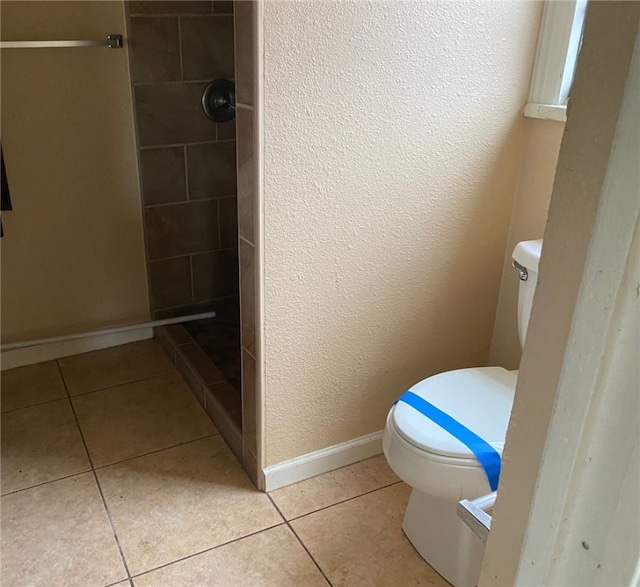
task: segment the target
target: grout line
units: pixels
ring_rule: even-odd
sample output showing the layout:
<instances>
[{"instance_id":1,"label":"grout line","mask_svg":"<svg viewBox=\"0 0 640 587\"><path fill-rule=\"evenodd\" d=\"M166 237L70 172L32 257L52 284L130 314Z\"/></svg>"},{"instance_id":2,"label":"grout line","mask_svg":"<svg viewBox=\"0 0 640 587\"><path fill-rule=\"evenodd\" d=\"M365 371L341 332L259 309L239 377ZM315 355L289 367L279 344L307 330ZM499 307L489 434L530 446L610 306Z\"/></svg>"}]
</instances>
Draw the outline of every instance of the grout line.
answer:
<instances>
[{"instance_id":1,"label":"grout line","mask_svg":"<svg viewBox=\"0 0 640 587\"><path fill-rule=\"evenodd\" d=\"M244 539L287 524L285 521L256 531L217 545L177 559L159 566L146 570L145 571L132 576L132 578L137 578L147 574L170 566L179 562L181 562L209 552L236 542L238 542Z\"/></svg>"},{"instance_id":2,"label":"grout line","mask_svg":"<svg viewBox=\"0 0 640 587\"><path fill-rule=\"evenodd\" d=\"M176 353L180 347L190 344L197 344L189 331L184 325L184 322L174 323L174 326L181 326L185 331L190 340L187 342L180 343L178 344L173 335L169 333L169 337L174 346L174 349Z\"/></svg>"},{"instance_id":3,"label":"grout line","mask_svg":"<svg viewBox=\"0 0 640 587\"><path fill-rule=\"evenodd\" d=\"M238 238L248 244L255 249L255 245L250 241L248 239L241 235L239 235Z\"/></svg>"},{"instance_id":4,"label":"grout line","mask_svg":"<svg viewBox=\"0 0 640 587\"><path fill-rule=\"evenodd\" d=\"M185 182L186 200L189 201L191 200L190 195L189 183L188 172L188 167L187 146L183 144L183 150L185 170Z\"/></svg>"},{"instance_id":5,"label":"grout line","mask_svg":"<svg viewBox=\"0 0 640 587\"><path fill-rule=\"evenodd\" d=\"M250 357L256 361L257 361L256 357L244 346L242 346L242 348Z\"/></svg>"},{"instance_id":6,"label":"grout line","mask_svg":"<svg viewBox=\"0 0 640 587\"><path fill-rule=\"evenodd\" d=\"M72 399L107 390L112 389L139 382L164 376L173 372L173 370L168 370L156 374L132 380L119 383L105 387L80 393L68 396ZM175 365L171 366L175 369Z\"/></svg>"},{"instance_id":7,"label":"grout line","mask_svg":"<svg viewBox=\"0 0 640 587\"><path fill-rule=\"evenodd\" d=\"M329 586L333 587L332 584L320 566L307 547L295 531L278 506L274 500L268 492L267 495L276 510L285 521L285 523L313 562Z\"/></svg>"},{"instance_id":8,"label":"grout line","mask_svg":"<svg viewBox=\"0 0 640 587\"><path fill-rule=\"evenodd\" d=\"M319 571L329 586L329 587L333 587L331 582L321 567L302 540L293 528L288 522L287 525L295 537L299 542Z\"/></svg>"},{"instance_id":9,"label":"grout line","mask_svg":"<svg viewBox=\"0 0 640 587\"><path fill-rule=\"evenodd\" d=\"M129 15L130 18L149 18L174 17L178 16L183 17L205 17L209 18L214 17L220 18L224 17L228 18L233 16L233 13L229 12L222 13L220 12L216 13L212 12L185 12L183 13L138 13Z\"/></svg>"},{"instance_id":10,"label":"grout line","mask_svg":"<svg viewBox=\"0 0 640 587\"><path fill-rule=\"evenodd\" d=\"M300 515L291 518L288 522L296 521L300 519L311 515L331 508L338 505L352 501L356 499L393 486L403 482L400 480L365 492L352 497L341 500L334 503Z\"/></svg>"},{"instance_id":11,"label":"grout line","mask_svg":"<svg viewBox=\"0 0 640 587\"><path fill-rule=\"evenodd\" d=\"M207 304L211 302L218 301L224 301L239 297L236 293L231 295L225 296L203 300L196 303L199 304ZM192 306L192 304L182 304L184 305L167 307L155 311L162 312L172 310L178 310L184 308L188 308ZM219 252L217 251L208 251L203 253L193 253L196 254L205 254L211 252ZM222 249L222 251L232 250L234 249Z\"/></svg>"},{"instance_id":12,"label":"grout line","mask_svg":"<svg viewBox=\"0 0 640 587\"><path fill-rule=\"evenodd\" d=\"M152 81L138 81L134 82L134 87L155 86L167 86L171 85L194 84L206 84L210 83L211 79L205 79L185 80L179 79L181 80L174 80Z\"/></svg>"},{"instance_id":13,"label":"grout line","mask_svg":"<svg viewBox=\"0 0 640 587\"><path fill-rule=\"evenodd\" d=\"M216 200L217 220L218 244L218 249L222 249L221 225L221 217L220 204L219 199Z\"/></svg>"},{"instance_id":14,"label":"grout line","mask_svg":"<svg viewBox=\"0 0 640 587\"><path fill-rule=\"evenodd\" d=\"M206 202L211 202L226 198L234 198L238 196L235 194L225 194L206 198L191 199L173 202L169 202L158 204L153 204L145 205L145 209L163 207L167 207L181 205L186 205L191 203Z\"/></svg>"},{"instance_id":15,"label":"grout line","mask_svg":"<svg viewBox=\"0 0 640 587\"><path fill-rule=\"evenodd\" d=\"M149 145L143 145L139 146L139 150L147 150L165 148L171 147L194 146L211 144L224 143L231 143L237 141L234 137L233 139L211 140L201 141L197 141L174 143L159 144Z\"/></svg>"},{"instance_id":16,"label":"grout line","mask_svg":"<svg viewBox=\"0 0 640 587\"><path fill-rule=\"evenodd\" d=\"M198 251L174 256L155 258L156 259L149 259L149 263L154 263L154 262L171 260L184 258L190 255L196 255L227 251L233 250L237 247L228 247L221 249L214 249L202 251ZM160 310L155 310L156 312L168 309L183 307L188 307L193 304L182 304L179 306L174 306L161 308ZM221 299L228 297L234 297L232 296L224 296L220 298L211 298L216 300ZM204 301L210 301L209 299Z\"/></svg>"},{"instance_id":17,"label":"grout line","mask_svg":"<svg viewBox=\"0 0 640 587\"><path fill-rule=\"evenodd\" d=\"M109 464L96 467L95 470L99 470L133 460L159 452L208 438L213 438L222 434L218 432L191 440L185 441L169 447L160 449L118 461ZM289 520L284 521L295 521L310 515L330 508L376 491L387 488L402 482L400 480L347 499L339 501L327 506L293 517ZM88 473L92 471L91 468L47 481L16 490L1 494L0 497L4 497L52 483ZM351 465L346 465L344 468Z\"/></svg>"},{"instance_id":18,"label":"grout line","mask_svg":"<svg viewBox=\"0 0 640 587\"><path fill-rule=\"evenodd\" d=\"M214 437L220 435L219 430L218 432L182 442L170 446L145 453L132 457L97 467L94 466L89 455L90 468L54 479L9 492L0 494L1 497L10 495L65 479L126 462L140 457L145 456L201 440ZM163 376L167 373L162 373L157 375L120 384L110 387L94 390L77 395L71 396L63 378L63 385L65 389L66 397L60 398L22 408L18 408L3 413L8 413L16 411L67 399L71 402L73 398L91 394L113 388ZM79 423L72 403L72 410L76 419L79 431L82 436ZM57 359L56 361L59 371L61 371ZM88 451L85 442L85 449Z\"/></svg>"},{"instance_id":19,"label":"grout line","mask_svg":"<svg viewBox=\"0 0 640 587\"><path fill-rule=\"evenodd\" d=\"M126 578L109 584L104 587L115 587L121 584L121 583L125 583L131 587L133 587L133 584L130 578Z\"/></svg>"},{"instance_id":20,"label":"grout line","mask_svg":"<svg viewBox=\"0 0 640 587\"><path fill-rule=\"evenodd\" d=\"M178 47L179 51L180 71L181 81L184 81L184 69L183 62L182 39L182 30L181 16L177 16L178 26Z\"/></svg>"},{"instance_id":21,"label":"grout line","mask_svg":"<svg viewBox=\"0 0 640 587\"><path fill-rule=\"evenodd\" d=\"M383 452L379 454L363 458L355 462L346 464L326 472L315 475L276 489L274 489L269 492L270 494L294 485L305 482L318 477L344 469L348 468L363 462L383 456ZM400 478L399 481L395 481L384 486L379 488L378 489L390 486L396 484L402 480ZM363 493L362 495L377 490L375 489L368 492ZM251 355L248 350L247 353Z\"/></svg>"},{"instance_id":22,"label":"grout line","mask_svg":"<svg viewBox=\"0 0 640 587\"><path fill-rule=\"evenodd\" d=\"M20 489L1 494L1 497L4 497L18 493L32 489L46 485L59 481L68 479L77 476L93 472L91 468L88 469L75 473L58 478L33 485Z\"/></svg>"},{"instance_id":23,"label":"grout line","mask_svg":"<svg viewBox=\"0 0 640 587\"><path fill-rule=\"evenodd\" d=\"M117 533L115 526L113 521L101 486L88 447L76 412L69 394L68 400L80 434L81 439L85 449L92 471L103 505L115 541L128 579L131 579L131 575ZM62 371L59 364L59 361L55 361L62 378ZM69 393L65 382L63 377L63 382L68 393Z\"/></svg>"},{"instance_id":24,"label":"grout line","mask_svg":"<svg viewBox=\"0 0 640 587\"><path fill-rule=\"evenodd\" d=\"M55 363L62 383L65 390L66 396L70 401L72 396L71 396L64 374L63 370L60 363L61 360L67 357L65 357L61 358L55 359Z\"/></svg>"},{"instance_id":25,"label":"grout line","mask_svg":"<svg viewBox=\"0 0 640 587\"><path fill-rule=\"evenodd\" d=\"M192 253L189 257L190 280L190 282L191 303L195 303L194 282L193 256Z\"/></svg>"},{"instance_id":26,"label":"grout line","mask_svg":"<svg viewBox=\"0 0 640 587\"><path fill-rule=\"evenodd\" d=\"M70 396L67 395L66 396L52 399L41 402L20 407L2 411L2 415L3 415L30 408L40 406L58 401L66 399Z\"/></svg>"},{"instance_id":27,"label":"grout line","mask_svg":"<svg viewBox=\"0 0 640 587\"><path fill-rule=\"evenodd\" d=\"M266 493L266 494L270 501L273 506L286 524L288 521L274 500L269 493Z\"/></svg>"},{"instance_id":28,"label":"grout line","mask_svg":"<svg viewBox=\"0 0 640 587\"><path fill-rule=\"evenodd\" d=\"M144 457L165 451L209 438L213 438L221 434L218 432L178 443L177 444L144 453L118 461L96 467L95 470L100 470L127 462L135 460L139 458Z\"/></svg>"}]
</instances>

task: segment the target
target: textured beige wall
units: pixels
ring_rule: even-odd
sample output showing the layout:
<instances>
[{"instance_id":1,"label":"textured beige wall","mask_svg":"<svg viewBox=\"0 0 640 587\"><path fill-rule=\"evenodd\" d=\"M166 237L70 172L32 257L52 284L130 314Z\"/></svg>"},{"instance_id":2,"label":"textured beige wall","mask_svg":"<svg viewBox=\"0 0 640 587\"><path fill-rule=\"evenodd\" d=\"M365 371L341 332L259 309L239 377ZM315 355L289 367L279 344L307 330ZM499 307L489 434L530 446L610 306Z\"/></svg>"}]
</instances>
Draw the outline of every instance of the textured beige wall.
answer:
<instances>
[{"instance_id":1,"label":"textured beige wall","mask_svg":"<svg viewBox=\"0 0 640 587\"><path fill-rule=\"evenodd\" d=\"M84 48L2 50L1 133L14 210L2 215L6 235L2 240L2 342L9 342L88 331L93 329L148 319L149 313L127 50ZM112 33L125 33L124 6L122 1L2 2L2 35L4 39L101 39Z\"/></svg>"},{"instance_id":2,"label":"textured beige wall","mask_svg":"<svg viewBox=\"0 0 640 587\"><path fill-rule=\"evenodd\" d=\"M522 164L515 196L505 255L502 278L489 360L489 364L503 366L509 369L517 369L520 361L521 350L518 337L517 308L519 280L511 265L511 255L514 247L520 241L543 238L549 204L553 187L559 149L565 123L544 120L528 119L525 123L527 137L525 143Z\"/></svg>"},{"instance_id":3,"label":"textured beige wall","mask_svg":"<svg viewBox=\"0 0 640 587\"><path fill-rule=\"evenodd\" d=\"M405 389L421 378L449 369L487 363L512 205L520 166L524 134L523 106L526 100L542 4L523 2L305 2L266 2L264 8L264 409L266 466L382 429L390 403Z\"/></svg>"},{"instance_id":4,"label":"textured beige wall","mask_svg":"<svg viewBox=\"0 0 640 587\"><path fill-rule=\"evenodd\" d=\"M484 586L510 586L516 584L516 574L528 525L549 423L555 404L555 397L566 356L577 351L567 345L572 326L572 319L604 184L640 18L640 3L620 1L590 3L565 131L561 146L540 265L539 279L503 458L504 467L480 582Z\"/></svg>"}]
</instances>

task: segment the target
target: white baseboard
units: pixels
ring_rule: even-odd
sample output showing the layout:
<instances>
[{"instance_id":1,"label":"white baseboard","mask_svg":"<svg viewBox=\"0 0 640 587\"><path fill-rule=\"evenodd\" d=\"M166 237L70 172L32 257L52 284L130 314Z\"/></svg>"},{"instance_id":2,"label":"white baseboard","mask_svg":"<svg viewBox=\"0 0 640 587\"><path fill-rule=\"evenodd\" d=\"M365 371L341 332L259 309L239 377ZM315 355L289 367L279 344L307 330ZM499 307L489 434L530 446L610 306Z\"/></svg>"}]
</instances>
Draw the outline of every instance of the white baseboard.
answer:
<instances>
[{"instance_id":1,"label":"white baseboard","mask_svg":"<svg viewBox=\"0 0 640 587\"><path fill-rule=\"evenodd\" d=\"M378 455L382 453L382 441L383 431L378 431L352 440L270 466L264 469L265 488L267 492L352 464L364 459Z\"/></svg>"},{"instance_id":2,"label":"white baseboard","mask_svg":"<svg viewBox=\"0 0 640 587\"><path fill-rule=\"evenodd\" d=\"M31 346L4 351L0 355L1 370L5 370L92 351L152 338L154 329L150 327L142 327L138 329L131 329L98 335L89 335L76 338L70 340L45 342Z\"/></svg>"}]
</instances>

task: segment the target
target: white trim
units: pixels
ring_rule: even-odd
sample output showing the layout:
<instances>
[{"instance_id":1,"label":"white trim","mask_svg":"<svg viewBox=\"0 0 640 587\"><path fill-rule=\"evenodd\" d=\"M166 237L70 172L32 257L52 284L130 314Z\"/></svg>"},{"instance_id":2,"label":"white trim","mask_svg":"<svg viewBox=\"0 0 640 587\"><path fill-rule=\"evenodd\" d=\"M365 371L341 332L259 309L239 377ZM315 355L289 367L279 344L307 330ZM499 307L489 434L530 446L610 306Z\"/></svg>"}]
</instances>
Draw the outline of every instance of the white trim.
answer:
<instances>
[{"instance_id":1,"label":"white trim","mask_svg":"<svg viewBox=\"0 0 640 587\"><path fill-rule=\"evenodd\" d=\"M131 329L99 335L93 334L66 340L55 340L51 342L46 342L26 347L2 352L0 356L1 371L55 359L102 349L138 341L153 338L153 328L145 327L136 329Z\"/></svg>"},{"instance_id":2,"label":"white trim","mask_svg":"<svg viewBox=\"0 0 640 587\"><path fill-rule=\"evenodd\" d=\"M566 111L567 109L565 105L543 104L529 103L525 105L524 112L524 117L562 122L566 122Z\"/></svg>"},{"instance_id":3,"label":"white trim","mask_svg":"<svg viewBox=\"0 0 640 587\"><path fill-rule=\"evenodd\" d=\"M268 492L357 462L378 455L382 453L382 442L383 430L358 438L270 466L264 469L265 489Z\"/></svg>"},{"instance_id":4,"label":"white trim","mask_svg":"<svg viewBox=\"0 0 640 587\"><path fill-rule=\"evenodd\" d=\"M559 97L559 103L566 104L568 100L571 87L572 86L581 45L588 0L577 0L572 19L571 30L569 36Z\"/></svg>"},{"instance_id":5,"label":"white trim","mask_svg":"<svg viewBox=\"0 0 640 587\"><path fill-rule=\"evenodd\" d=\"M536 104L555 104L560 105L566 103L573 78L581 39L587 0L547 0L544 5L528 102Z\"/></svg>"}]
</instances>

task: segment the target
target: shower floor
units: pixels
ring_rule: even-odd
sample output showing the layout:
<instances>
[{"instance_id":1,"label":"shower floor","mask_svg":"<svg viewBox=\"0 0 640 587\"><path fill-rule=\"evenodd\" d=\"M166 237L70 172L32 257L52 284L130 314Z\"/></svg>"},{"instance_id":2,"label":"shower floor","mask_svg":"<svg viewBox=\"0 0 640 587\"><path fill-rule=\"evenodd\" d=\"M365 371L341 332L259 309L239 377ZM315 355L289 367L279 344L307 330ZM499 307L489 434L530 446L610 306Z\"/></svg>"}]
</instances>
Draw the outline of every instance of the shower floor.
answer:
<instances>
[{"instance_id":1,"label":"shower floor","mask_svg":"<svg viewBox=\"0 0 640 587\"><path fill-rule=\"evenodd\" d=\"M184 323L183 325L197 345L205 352L207 356L222 373L239 396L241 392L240 329L238 316L230 316L226 318L213 318Z\"/></svg>"}]
</instances>

